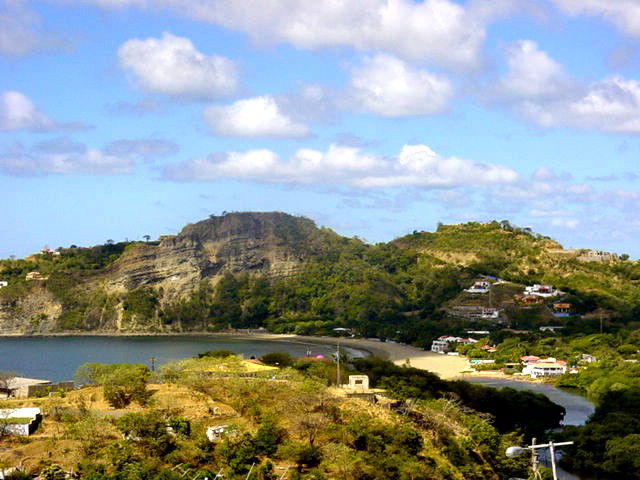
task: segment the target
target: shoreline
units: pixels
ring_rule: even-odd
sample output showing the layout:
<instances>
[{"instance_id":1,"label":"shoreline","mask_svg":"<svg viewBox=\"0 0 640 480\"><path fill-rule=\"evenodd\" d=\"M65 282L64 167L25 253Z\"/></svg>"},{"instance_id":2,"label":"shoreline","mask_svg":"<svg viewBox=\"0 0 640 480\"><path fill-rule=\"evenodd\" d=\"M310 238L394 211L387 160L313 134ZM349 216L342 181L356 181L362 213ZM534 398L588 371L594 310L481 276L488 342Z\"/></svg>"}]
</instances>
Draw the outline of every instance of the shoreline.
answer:
<instances>
[{"instance_id":1,"label":"shoreline","mask_svg":"<svg viewBox=\"0 0 640 480\"><path fill-rule=\"evenodd\" d=\"M436 374L445 380L494 379L500 379L532 384L554 384L540 379L508 375L498 371L488 371L473 373L468 373L469 364L468 357L439 354L408 345L363 338L316 336L310 336L291 334L277 334L262 332L255 332L239 331L237 332L81 332L54 332L38 334L1 334L0 338L47 338L70 337L112 337L116 338L153 337L185 337L236 340L265 341L289 343L332 345L355 349L392 362L398 365L408 365L415 368L429 371Z\"/></svg>"},{"instance_id":2,"label":"shoreline","mask_svg":"<svg viewBox=\"0 0 640 480\"><path fill-rule=\"evenodd\" d=\"M49 333L27 335L21 334L2 334L0 338L43 338L66 337L193 337L283 342L284 343L299 343L333 345L356 349L393 362L397 365L406 365L438 374L442 378L448 380L458 378L468 364L466 357L445 355L435 353L412 346L361 338L330 337L326 336L307 336L291 334L278 334L250 332L124 332L53 332Z\"/></svg>"}]
</instances>

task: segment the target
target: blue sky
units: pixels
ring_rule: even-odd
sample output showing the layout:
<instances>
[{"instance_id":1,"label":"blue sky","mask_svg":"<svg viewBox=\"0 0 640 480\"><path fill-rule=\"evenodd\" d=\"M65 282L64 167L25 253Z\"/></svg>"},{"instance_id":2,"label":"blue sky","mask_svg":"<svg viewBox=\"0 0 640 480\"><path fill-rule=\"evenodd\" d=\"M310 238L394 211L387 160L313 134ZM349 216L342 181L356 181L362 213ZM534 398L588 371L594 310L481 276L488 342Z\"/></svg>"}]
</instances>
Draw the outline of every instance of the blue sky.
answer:
<instances>
[{"instance_id":1,"label":"blue sky","mask_svg":"<svg viewBox=\"0 0 640 480\"><path fill-rule=\"evenodd\" d=\"M86 245L176 233L186 224L226 211L283 211L306 216L345 235L356 235L371 242L386 241L414 230L433 230L437 224L507 219L559 240L566 246L605 249L640 257L640 167L640 3L634 0L345 0L341 1L157 0L0 0L0 190L3 195L3 230L0 234L0 257L25 256L45 246Z\"/></svg>"}]
</instances>

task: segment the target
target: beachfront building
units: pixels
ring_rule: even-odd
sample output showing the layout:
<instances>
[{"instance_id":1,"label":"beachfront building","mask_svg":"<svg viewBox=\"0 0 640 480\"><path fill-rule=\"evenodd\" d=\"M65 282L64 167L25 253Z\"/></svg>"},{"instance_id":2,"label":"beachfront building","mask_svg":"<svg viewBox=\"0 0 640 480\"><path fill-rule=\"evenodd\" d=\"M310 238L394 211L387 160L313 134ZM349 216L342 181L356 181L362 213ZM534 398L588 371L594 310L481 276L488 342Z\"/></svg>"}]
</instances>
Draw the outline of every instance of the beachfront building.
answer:
<instances>
[{"instance_id":1,"label":"beachfront building","mask_svg":"<svg viewBox=\"0 0 640 480\"><path fill-rule=\"evenodd\" d=\"M524 291L524 295L531 295L546 298L557 296L559 294L558 290L554 289L552 285L535 284L532 286L527 286Z\"/></svg>"},{"instance_id":2,"label":"beachfront building","mask_svg":"<svg viewBox=\"0 0 640 480\"><path fill-rule=\"evenodd\" d=\"M464 344L477 343L477 340L470 338L466 338L450 336L442 336L432 342L431 351L438 353L447 353L450 349L450 343L460 343Z\"/></svg>"},{"instance_id":3,"label":"beachfront building","mask_svg":"<svg viewBox=\"0 0 640 480\"><path fill-rule=\"evenodd\" d=\"M527 357L520 357L525 367L521 370L523 375L528 375L535 379L536 378L562 375L567 372L567 366L565 361L554 359L556 358L551 357L544 359L532 356Z\"/></svg>"},{"instance_id":4,"label":"beachfront building","mask_svg":"<svg viewBox=\"0 0 640 480\"><path fill-rule=\"evenodd\" d=\"M437 353L445 353L449 351L449 344L447 341L437 340L433 340L431 347L431 351Z\"/></svg>"},{"instance_id":5,"label":"beachfront building","mask_svg":"<svg viewBox=\"0 0 640 480\"><path fill-rule=\"evenodd\" d=\"M489 292L491 287L491 283L484 281L477 281L469 288L465 290L466 292L474 294L485 294Z\"/></svg>"}]
</instances>

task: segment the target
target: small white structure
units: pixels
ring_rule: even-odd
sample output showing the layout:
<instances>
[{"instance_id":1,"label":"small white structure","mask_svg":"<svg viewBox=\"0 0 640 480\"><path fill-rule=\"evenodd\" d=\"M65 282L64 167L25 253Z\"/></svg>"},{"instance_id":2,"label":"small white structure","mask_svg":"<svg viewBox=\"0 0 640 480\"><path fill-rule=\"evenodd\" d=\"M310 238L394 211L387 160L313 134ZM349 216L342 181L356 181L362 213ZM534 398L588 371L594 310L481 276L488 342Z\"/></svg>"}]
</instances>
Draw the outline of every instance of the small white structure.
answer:
<instances>
[{"instance_id":1,"label":"small white structure","mask_svg":"<svg viewBox=\"0 0 640 480\"><path fill-rule=\"evenodd\" d=\"M6 281L0 281L0 288L3 288L8 286L8 282Z\"/></svg>"},{"instance_id":2,"label":"small white structure","mask_svg":"<svg viewBox=\"0 0 640 480\"><path fill-rule=\"evenodd\" d=\"M465 290L466 292L476 294L483 294L488 293L491 287L491 283L484 281L477 281L469 288Z\"/></svg>"},{"instance_id":3,"label":"small white structure","mask_svg":"<svg viewBox=\"0 0 640 480\"><path fill-rule=\"evenodd\" d=\"M544 298L548 298L556 296L559 294L559 291L554 289L551 285L534 284L533 286L529 286L525 287L524 294L527 295L532 295Z\"/></svg>"},{"instance_id":4,"label":"small white structure","mask_svg":"<svg viewBox=\"0 0 640 480\"><path fill-rule=\"evenodd\" d=\"M34 432L42 419L40 408L17 408L15 409L0 409L0 434L10 434L23 436L27 436Z\"/></svg>"},{"instance_id":5,"label":"small white structure","mask_svg":"<svg viewBox=\"0 0 640 480\"><path fill-rule=\"evenodd\" d=\"M229 435L233 436L235 433L235 429L231 429L229 425L221 425L217 426L213 426L207 427L206 431L206 435L207 439L211 442L217 442L223 439L223 435Z\"/></svg>"},{"instance_id":6,"label":"small white structure","mask_svg":"<svg viewBox=\"0 0 640 480\"><path fill-rule=\"evenodd\" d=\"M449 349L449 344L447 341L439 340L433 340L431 347L431 351L437 353L446 353Z\"/></svg>"},{"instance_id":7,"label":"small white structure","mask_svg":"<svg viewBox=\"0 0 640 480\"><path fill-rule=\"evenodd\" d=\"M538 329L542 332L548 331L553 333L564 328L563 326L542 326Z\"/></svg>"},{"instance_id":8,"label":"small white structure","mask_svg":"<svg viewBox=\"0 0 640 480\"><path fill-rule=\"evenodd\" d=\"M342 385L343 388L353 390L360 390L364 391L369 390L369 379L367 375L349 375L349 383L345 385Z\"/></svg>"}]
</instances>

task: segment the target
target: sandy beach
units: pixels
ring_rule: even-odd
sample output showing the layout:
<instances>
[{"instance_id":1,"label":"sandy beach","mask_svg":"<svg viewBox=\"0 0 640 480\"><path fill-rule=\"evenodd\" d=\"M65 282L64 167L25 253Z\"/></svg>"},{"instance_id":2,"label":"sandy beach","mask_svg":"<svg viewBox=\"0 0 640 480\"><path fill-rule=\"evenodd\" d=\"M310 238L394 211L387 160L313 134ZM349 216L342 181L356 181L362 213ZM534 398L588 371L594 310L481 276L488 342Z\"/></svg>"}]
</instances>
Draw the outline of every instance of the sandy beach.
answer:
<instances>
[{"instance_id":1,"label":"sandy beach","mask_svg":"<svg viewBox=\"0 0 640 480\"><path fill-rule=\"evenodd\" d=\"M274 341L282 341L310 343L319 343L337 345L338 341L341 346L367 351L372 354L391 361L398 365L403 365L407 364L413 367L430 371L437 374L444 379L451 379L460 377L462 372L468 365L468 360L464 357L439 354L423 350L415 347L388 342L365 339L343 338L311 336L264 334L247 334L237 338L244 338L262 339Z\"/></svg>"}]
</instances>

